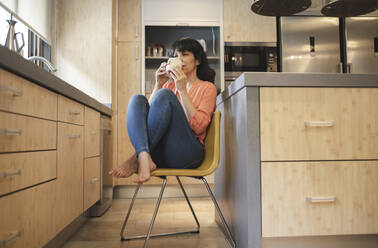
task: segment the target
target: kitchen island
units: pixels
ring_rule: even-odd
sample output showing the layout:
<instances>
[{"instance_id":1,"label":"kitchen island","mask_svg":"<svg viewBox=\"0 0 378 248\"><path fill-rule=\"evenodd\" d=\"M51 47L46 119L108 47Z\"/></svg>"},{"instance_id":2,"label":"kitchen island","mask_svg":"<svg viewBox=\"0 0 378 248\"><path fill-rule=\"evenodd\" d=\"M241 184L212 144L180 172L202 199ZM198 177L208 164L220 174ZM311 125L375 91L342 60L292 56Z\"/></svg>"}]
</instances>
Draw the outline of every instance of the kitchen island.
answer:
<instances>
[{"instance_id":1,"label":"kitchen island","mask_svg":"<svg viewBox=\"0 0 378 248\"><path fill-rule=\"evenodd\" d=\"M375 247L378 243L378 180L378 100L378 75L346 74L250 73L243 74L217 98L217 109L221 111L221 153L220 164L215 174L215 193L232 231L238 247L267 247Z\"/></svg>"}]
</instances>

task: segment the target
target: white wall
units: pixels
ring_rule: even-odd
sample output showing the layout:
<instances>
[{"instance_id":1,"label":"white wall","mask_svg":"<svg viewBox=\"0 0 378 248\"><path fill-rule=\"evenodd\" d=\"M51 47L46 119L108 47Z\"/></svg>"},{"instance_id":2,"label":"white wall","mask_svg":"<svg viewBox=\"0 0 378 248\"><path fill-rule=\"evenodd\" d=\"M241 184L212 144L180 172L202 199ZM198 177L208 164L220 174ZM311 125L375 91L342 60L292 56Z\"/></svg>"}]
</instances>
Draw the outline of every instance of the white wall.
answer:
<instances>
[{"instance_id":1,"label":"white wall","mask_svg":"<svg viewBox=\"0 0 378 248\"><path fill-rule=\"evenodd\" d=\"M55 0L0 0L1 4L2 3L12 11L15 13L31 27L41 35L48 43L52 44L54 43L55 23Z\"/></svg>"},{"instance_id":2,"label":"white wall","mask_svg":"<svg viewBox=\"0 0 378 248\"><path fill-rule=\"evenodd\" d=\"M112 44L112 0L79 0L57 0L57 35L56 62L58 69L57 75L61 78L100 102L105 103L111 103L111 92Z\"/></svg>"}]
</instances>

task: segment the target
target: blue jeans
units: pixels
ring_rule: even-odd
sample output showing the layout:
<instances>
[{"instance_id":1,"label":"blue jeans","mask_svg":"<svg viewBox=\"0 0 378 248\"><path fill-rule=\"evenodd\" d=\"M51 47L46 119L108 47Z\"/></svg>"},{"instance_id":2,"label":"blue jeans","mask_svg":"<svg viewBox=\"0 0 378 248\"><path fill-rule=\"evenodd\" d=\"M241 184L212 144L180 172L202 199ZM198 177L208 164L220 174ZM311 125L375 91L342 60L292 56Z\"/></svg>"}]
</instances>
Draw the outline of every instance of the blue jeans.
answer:
<instances>
[{"instance_id":1,"label":"blue jeans","mask_svg":"<svg viewBox=\"0 0 378 248\"><path fill-rule=\"evenodd\" d=\"M129 102L127 113L127 129L131 142L135 149L137 155L144 151L149 152L155 164L160 168L177 168L190 169L198 167L204 159L204 147L199 141L190 127L184 111L179 101L172 91L168 89L160 89L155 95L150 106L145 96L141 95L134 95Z\"/></svg>"}]
</instances>

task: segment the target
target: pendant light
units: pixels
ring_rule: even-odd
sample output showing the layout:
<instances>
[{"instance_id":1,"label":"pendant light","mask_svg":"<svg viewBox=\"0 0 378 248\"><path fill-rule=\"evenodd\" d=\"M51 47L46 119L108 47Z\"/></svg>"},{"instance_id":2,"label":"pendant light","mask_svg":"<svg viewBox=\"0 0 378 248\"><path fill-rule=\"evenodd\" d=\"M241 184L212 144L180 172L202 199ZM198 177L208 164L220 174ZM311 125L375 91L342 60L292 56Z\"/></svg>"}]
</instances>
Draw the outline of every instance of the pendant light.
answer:
<instances>
[{"instance_id":1,"label":"pendant light","mask_svg":"<svg viewBox=\"0 0 378 248\"><path fill-rule=\"evenodd\" d=\"M350 17L362 15L375 11L378 7L378 0L333 0L331 1L326 1L327 3L323 7L321 10L321 13L326 16L337 17Z\"/></svg>"},{"instance_id":2,"label":"pendant light","mask_svg":"<svg viewBox=\"0 0 378 248\"><path fill-rule=\"evenodd\" d=\"M253 3L251 7L251 10L255 13L266 16L287 16L295 14L305 10L311 6L312 1L310 0L279 0L281 1L273 0L253 0Z\"/></svg>"}]
</instances>

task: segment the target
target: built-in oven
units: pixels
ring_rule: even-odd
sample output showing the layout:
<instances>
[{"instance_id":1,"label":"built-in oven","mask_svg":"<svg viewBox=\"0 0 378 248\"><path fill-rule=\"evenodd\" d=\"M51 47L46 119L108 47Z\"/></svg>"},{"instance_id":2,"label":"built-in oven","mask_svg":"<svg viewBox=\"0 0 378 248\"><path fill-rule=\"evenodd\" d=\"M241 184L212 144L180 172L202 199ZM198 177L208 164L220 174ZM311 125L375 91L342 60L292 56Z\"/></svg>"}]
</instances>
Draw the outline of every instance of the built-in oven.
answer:
<instances>
[{"instance_id":1,"label":"built-in oven","mask_svg":"<svg viewBox=\"0 0 378 248\"><path fill-rule=\"evenodd\" d=\"M244 72L277 72L277 44L273 42L226 42L225 45L224 59L225 61L225 79L226 87L239 76Z\"/></svg>"}]
</instances>

